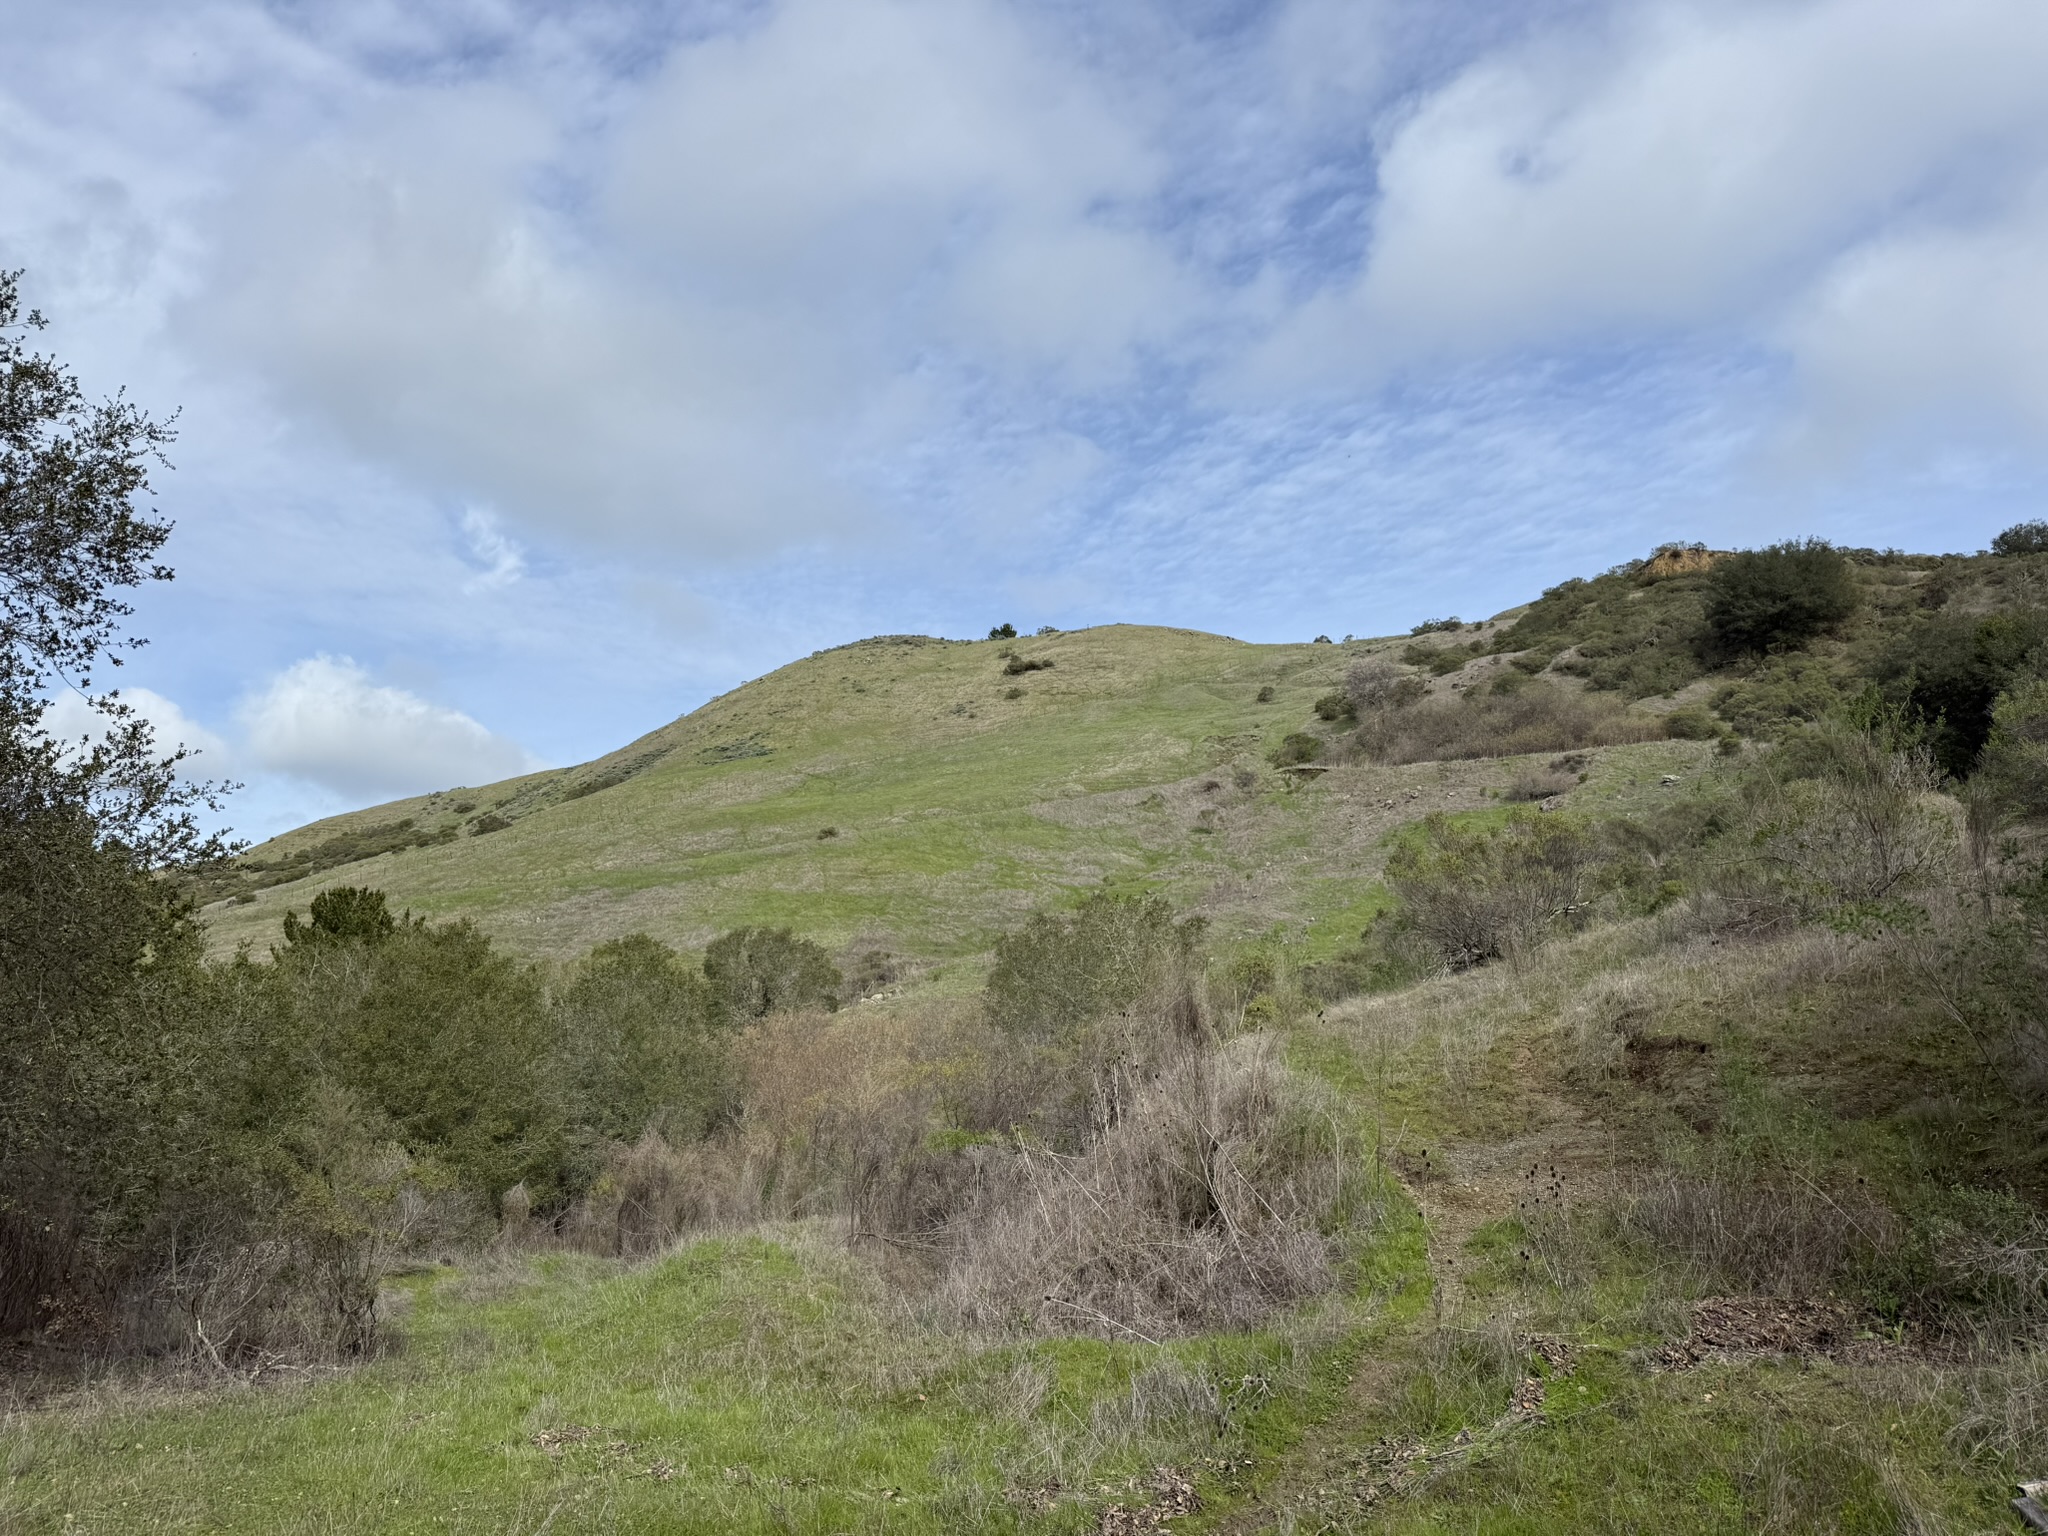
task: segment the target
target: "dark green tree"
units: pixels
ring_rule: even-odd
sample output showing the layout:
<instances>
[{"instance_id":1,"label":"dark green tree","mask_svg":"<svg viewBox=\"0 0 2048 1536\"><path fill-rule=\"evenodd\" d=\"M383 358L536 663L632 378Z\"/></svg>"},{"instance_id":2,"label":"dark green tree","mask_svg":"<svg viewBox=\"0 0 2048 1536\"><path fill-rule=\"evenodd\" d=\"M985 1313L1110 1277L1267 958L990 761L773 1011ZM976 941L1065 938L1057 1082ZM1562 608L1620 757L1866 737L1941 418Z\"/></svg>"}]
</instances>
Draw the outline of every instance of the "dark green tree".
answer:
<instances>
[{"instance_id":1,"label":"dark green tree","mask_svg":"<svg viewBox=\"0 0 2048 1536\"><path fill-rule=\"evenodd\" d=\"M2048 553L2048 520L2037 519L2019 523L2002 531L1991 541L1991 553L2006 556Z\"/></svg>"},{"instance_id":2,"label":"dark green tree","mask_svg":"<svg viewBox=\"0 0 2048 1536\"><path fill-rule=\"evenodd\" d=\"M1706 623L1714 648L1726 654L1757 654L1798 648L1847 618L1857 608L1858 594L1852 571L1840 553L1822 539L1786 541L1760 550L1742 551L1717 561L1706 583Z\"/></svg>"}]
</instances>

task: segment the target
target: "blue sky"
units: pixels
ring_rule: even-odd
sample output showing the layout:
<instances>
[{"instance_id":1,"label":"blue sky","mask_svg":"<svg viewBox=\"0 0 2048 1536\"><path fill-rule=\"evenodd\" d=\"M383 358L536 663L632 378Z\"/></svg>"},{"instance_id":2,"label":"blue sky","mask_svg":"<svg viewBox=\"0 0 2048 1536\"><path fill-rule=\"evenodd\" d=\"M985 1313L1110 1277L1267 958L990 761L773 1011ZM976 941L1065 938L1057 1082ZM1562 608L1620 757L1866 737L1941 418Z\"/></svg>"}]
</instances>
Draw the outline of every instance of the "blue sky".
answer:
<instances>
[{"instance_id":1,"label":"blue sky","mask_svg":"<svg viewBox=\"0 0 2048 1536\"><path fill-rule=\"evenodd\" d=\"M180 578L145 600L134 697L245 789L231 820L259 837L327 811L596 755L793 656L868 633L1159 621L1267 640L1391 632L1443 613L1486 614L1675 538L1739 546L1810 532L1857 544L1965 550L2048 506L2048 9L2035 0L1721 0L1703 4L882 0L139 4L0 0L0 251L88 386L182 412L175 470L159 481Z\"/></svg>"}]
</instances>

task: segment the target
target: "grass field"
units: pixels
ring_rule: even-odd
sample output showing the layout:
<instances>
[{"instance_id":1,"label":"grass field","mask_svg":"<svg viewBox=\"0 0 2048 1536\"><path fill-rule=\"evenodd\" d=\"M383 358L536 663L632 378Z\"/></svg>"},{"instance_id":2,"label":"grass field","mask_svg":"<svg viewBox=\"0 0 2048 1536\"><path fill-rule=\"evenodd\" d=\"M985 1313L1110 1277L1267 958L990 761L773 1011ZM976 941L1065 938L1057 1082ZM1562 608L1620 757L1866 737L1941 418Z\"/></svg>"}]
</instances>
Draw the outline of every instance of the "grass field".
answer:
<instances>
[{"instance_id":1,"label":"grass field","mask_svg":"<svg viewBox=\"0 0 2048 1536\"><path fill-rule=\"evenodd\" d=\"M1801 937L1736 956L1658 942L1650 922L1591 932L1523 967L1487 969L1336 1006L1293 1027L1293 1060L1339 1087L1357 1119L1358 1154L1389 1174L1381 1219L1355 1246L1342 1293L1283 1315L1263 1331L1158 1344L974 1336L940 1324L821 1222L702 1239L638 1267L569 1255L502 1255L398 1279L399 1354L340 1374L239 1385L119 1378L17 1391L0 1428L0 1530L329 1532L944 1531L1996 1531L2004 1528L2004 1484L2021 1473L2010 1425L2038 1407L2041 1373L1897 1349L1860 1361L1757 1355L1660 1370L1653 1349L1678 1334L1697 1283L1598 1238L1532 1263L1531 1160L1543 1163L1559 1210L1591 1205L1656 1145L1671 1085L1623 1082L1601 1116L1574 1087L1587 1051L1583 1022L1626 994L1825 1049L1862 1001L1836 940ZM1900 1167L1881 1120L1826 1133L1811 1155ZM1165 1524L1114 1525L1105 1508L1163 1509L1183 1478L1202 1506ZM1804 1100L1795 1086L1749 1109L1745 1137L1779 1133ZM1712 1092L1739 1092L1732 1066Z\"/></svg>"}]
</instances>

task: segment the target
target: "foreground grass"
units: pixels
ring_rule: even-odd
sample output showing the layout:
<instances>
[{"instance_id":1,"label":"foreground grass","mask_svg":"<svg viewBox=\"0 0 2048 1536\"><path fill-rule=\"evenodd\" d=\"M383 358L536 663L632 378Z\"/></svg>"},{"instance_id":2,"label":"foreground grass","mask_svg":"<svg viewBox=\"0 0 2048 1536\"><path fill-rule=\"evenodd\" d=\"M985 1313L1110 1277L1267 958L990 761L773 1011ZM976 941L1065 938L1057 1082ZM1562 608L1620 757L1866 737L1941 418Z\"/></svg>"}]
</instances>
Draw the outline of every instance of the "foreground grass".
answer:
<instances>
[{"instance_id":1,"label":"foreground grass","mask_svg":"<svg viewBox=\"0 0 2048 1536\"><path fill-rule=\"evenodd\" d=\"M1164 1461L1207 1475L1282 1439L1316 1382L1295 1343L1277 1334L1149 1346L1081 1340L975 1343L918 1324L889 1306L864 1268L810 1238L706 1240L640 1269L555 1257L499 1281L450 1275L414 1281L402 1355L314 1385L209 1391L182 1399L112 1385L8 1416L0 1488L0 1530L310 1532L1090 1530L1103 1502L1143 1499L1132 1479Z\"/></svg>"}]
</instances>

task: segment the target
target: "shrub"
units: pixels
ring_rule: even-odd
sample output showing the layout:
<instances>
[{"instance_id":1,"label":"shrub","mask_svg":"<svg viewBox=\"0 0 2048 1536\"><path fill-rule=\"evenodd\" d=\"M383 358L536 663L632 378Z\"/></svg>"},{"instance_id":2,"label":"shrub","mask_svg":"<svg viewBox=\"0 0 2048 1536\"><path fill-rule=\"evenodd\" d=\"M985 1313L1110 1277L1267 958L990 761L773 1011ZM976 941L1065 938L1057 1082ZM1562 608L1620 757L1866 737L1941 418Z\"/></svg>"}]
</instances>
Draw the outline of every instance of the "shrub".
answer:
<instances>
[{"instance_id":1,"label":"shrub","mask_svg":"<svg viewBox=\"0 0 2048 1536\"><path fill-rule=\"evenodd\" d=\"M1991 542L1991 553L2002 556L2013 556L2048 553L2048 520L2037 519L2019 523L2002 531Z\"/></svg>"},{"instance_id":2,"label":"shrub","mask_svg":"<svg viewBox=\"0 0 2048 1536\"><path fill-rule=\"evenodd\" d=\"M1051 669L1054 665L1053 660L1041 658L1029 659L1012 654L1007 660L1003 670L1003 675L1016 676L1037 671Z\"/></svg>"},{"instance_id":3,"label":"shrub","mask_svg":"<svg viewBox=\"0 0 2048 1536\"><path fill-rule=\"evenodd\" d=\"M1671 711L1665 716L1666 733L1673 738L1687 740L1712 740L1723 734L1721 725L1707 708L1696 704L1687 704Z\"/></svg>"},{"instance_id":4,"label":"shrub","mask_svg":"<svg viewBox=\"0 0 2048 1536\"><path fill-rule=\"evenodd\" d=\"M1612 696L1590 695L1562 686L1537 681L1508 695L1475 692L1462 698L1437 698L1408 706L1361 712L1361 724L1355 738L1358 748L1375 761L1394 763L1529 754L1654 739L1663 733L1659 720L1632 712Z\"/></svg>"},{"instance_id":5,"label":"shrub","mask_svg":"<svg viewBox=\"0 0 2048 1536\"><path fill-rule=\"evenodd\" d=\"M1268 760L1276 767L1288 767L1312 762L1322 755L1326 745L1322 739L1305 733L1289 733L1268 756Z\"/></svg>"},{"instance_id":6,"label":"shrub","mask_svg":"<svg viewBox=\"0 0 2048 1536\"><path fill-rule=\"evenodd\" d=\"M743 1022L775 1012L821 1009L829 1012L837 1008L844 980L826 952L815 942L795 936L789 928L742 927L721 935L706 949L703 972L728 1020Z\"/></svg>"},{"instance_id":7,"label":"shrub","mask_svg":"<svg viewBox=\"0 0 2048 1536\"><path fill-rule=\"evenodd\" d=\"M1552 767L1527 766L1520 769L1502 794L1503 799L1513 802L1538 802L1569 792L1579 784L1579 774Z\"/></svg>"},{"instance_id":8,"label":"shrub","mask_svg":"<svg viewBox=\"0 0 2048 1536\"><path fill-rule=\"evenodd\" d=\"M1017 638L1018 632L1013 623L1005 622L990 628L987 638L991 640Z\"/></svg>"},{"instance_id":9,"label":"shrub","mask_svg":"<svg viewBox=\"0 0 2048 1536\"><path fill-rule=\"evenodd\" d=\"M630 1143L651 1130L677 1146L702 1137L731 1113L734 1089L729 1060L730 1016L708 978L666 946L643 934L596 946L553 992L555 1078L561 1085L570 1122L587 1136Z\"/></svg>"},{"instance_id":10,"label":"shrub","mask_svg":"<svg viewBox=\"0 0 2048 1536\"><path fill-rule=\"evenodd\" d=\"M1459 631L1464 627L1462 622L1456 615L1447 618L1424 621L1412 627L1410 635L1419 636L1430 633Z\"/></svg>"},{"instance_id":11,"label":"shrub","mask_svg":"<svg viewBox=\"0 0 2048 1536\"><path fill-rule=\"evenodd\" d=\"M477 836L486 835L507 829L512 823L507 819L493 812L488 812L472 820L470 824L472 834Z\"/></svg>"},{"instance_id":12,"label":"shrub","mask_svg":"<svg viewBox=\"0 0 2048 1536\"><path fill-rule=\"evenodd\" d=\"M1317 717L1327 722L1335 722L1355 719L1355 707L1348 693L1340 690L1323 695L1314 702L1313 709Z\"/></svg>"},{"instance_id":13,"label":"shrub","mask_svg":"<svg viewBox=\"0 0 2048 1536\"><path fill-rule=\"evenodd\" d=\"M1206 929L1200 918L1179 919L1165 898L1119 896L1097 893L1070 915L1034 914L1021 929L998 940L984 998L989 1021L1008 1034L1039 1040L1069 1039L1087 1021L1130 1005L1150 993L1184 984Z\"/></svg>"},{"instance_id":14,"label":"shrub","mask_svg":"<svg viewBox=\"0 0 2048 1536\"><path fill-rule=\"evenodd\" d=\"M1842 686L1830 668L1809 656L1781 656L1768 659L1746 678L1721 685L1711 697L1711 708L1743 735L1769 740L1775 739L1799 723L1819 720L1842 703Z\"/></svg>"},{"instance_id":15,"label":"shrub","mask_svg":"<svg viewBox=\"0 0 2048 1536\"><path fill-rule=\"evenodd\" d=\"M1276 690L1272 684L1261 686L1254 701L1262 704L1272 702L1276 696Z\"/></svg>"},{"instance_id":16,"label":"shrub","mask_svg":"<svg viewBox=\"0 0 2048 1536\"><path fill-rule=\"evenodd\" d=\"M309 922L301 925L295 912L288 911L283 918L282 929L286 946L359 942L371 945L391 936L396 929L382 890L353 887L336 887L315 896L310 904Z\"/></svg>"},{"instance_id":17,"label":"shrub","mask_svg":"<svg viewBox=\"0 0 2048 1536\"><path fill-rule=\"evenodd\" d=\"M2007 813L2030 817L2048 816L2048 678L2026 678L1998 698L1992 713L1992 729L1982 757L1982 776Z\"/></svg>"},{"instance_id":18,"label":"shrub","mask_svg":"<svg viewBox=\"0 0 2048 1536\"><path fill-rule=\"evenodd\" d=\"M1396 851L1387 864L1387 882L1401 901L1396 920L1400 931L1438 964L1457 970L1510 956L1547 936L1581 924L1600 883L1598 852L1592 839L1575 819L1562 815L1541 816L1522 811L1500 827L1469 831L1437 812L1424 820L1416 837Z\"/></svg>"},{"instance_id":19,"label":"shrub","mask_svg":"<svg viewBox=\"0 0 2048 1536\"><path fill-rule=\"evenodd\" d=\"M1706 624L1712 640L1725 654L1762 653L1799 647L1849 616L1857 606L1857 589L1848 562L1825 540L1808 539L1784 542L1761 550L1737 552L1714 563L1706 578Z\"/></svg>"},{"instance_id":20,"label":"shrub","mask_svg":"<svg viewBox=\"0 0 2048 1536\"><path fill-rule=\"evenodd\" d=\"M322 1060L368 1115L390 1124L392 1138L412 1157L444 1164L463 1184L490 1198L522 1181L544 1202L559 1192L564 1130L560 1106L548 1079L552 1025L536 972L495 950L490 938L466 921L435 925L413 918L375 941L291 942L276 954L299 1007L315 1024Z\"/></svg>"},{"instance_id":21,"label":"shrub","mask_svg":"<svg viewBox=\"0 0 2048 1536\"><path fill-rule=\"evenodd\" d=\"M1345 688L1355 716L1401 709L1415 703L1428 694L1427 685L1395 665L1380 659L1366 659L1354 662L1347 672Z\"/></svg>"},{"instance_id":22,"label":"shrub","mask_svg":"<svg viewBox=\"0 0 2048 1536\"><path fill-rule=\"evenodd\" d=\"M1332 1233L1348 1217L1359 1226L1364 1194L1356 1155L1347 1156L1325 1091L1287 1070L1272 1039L1248 1035L1215 1054L1193 1053L1140 1092L1129 1113L1076 1158L1019 1147L991 1172L989 1193L959 1224L959 1250L941 1289L942 1301L969 1323L1145 1339L1254 1324L1273 1308L1328 1289L1334 1280Z\"/></svg>"},{"instance_id":23,"label":"shrub","mask_svg":"<svg viewBox=\"0 0 2048 1536\"><path fill-rule=\"evenodd\" d=\"M2048 611L2033 609L1982 616L1935 614L1893 644L1877 666L1878 675L1928 729L1930 746L1943 769L1959 778L1971 772L1992 731L1993 706L2004 691L2048 657Z\"/></svg>"}]
</instances>

